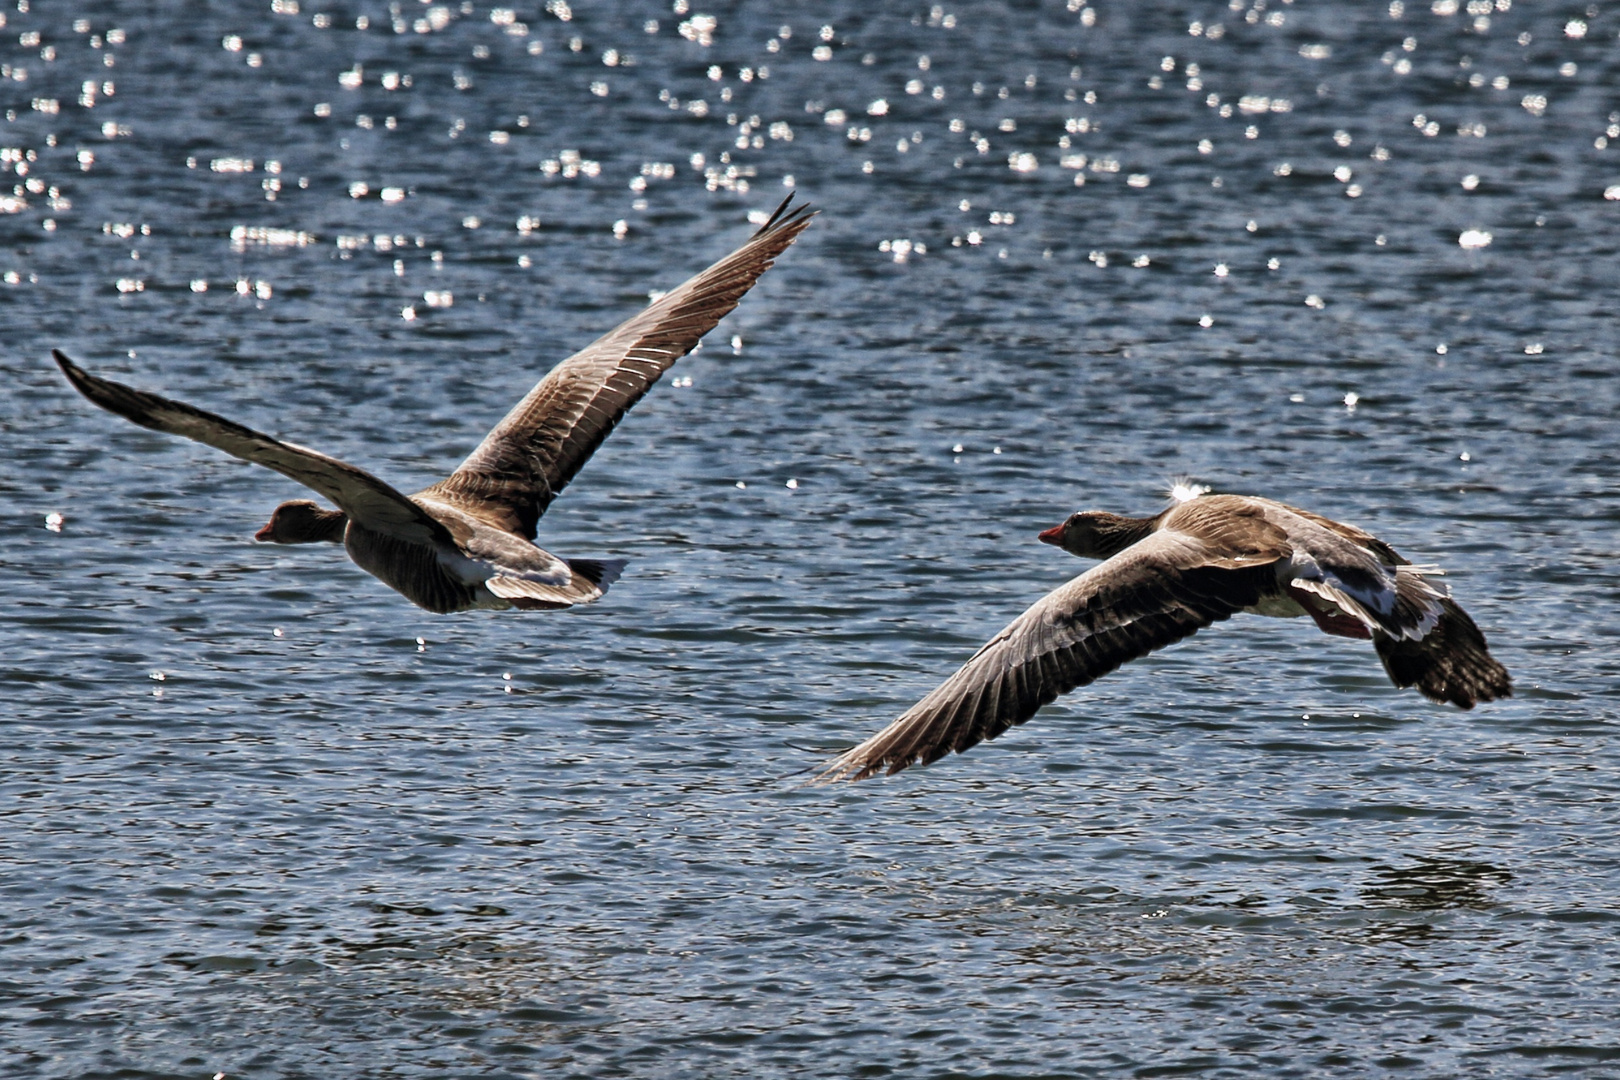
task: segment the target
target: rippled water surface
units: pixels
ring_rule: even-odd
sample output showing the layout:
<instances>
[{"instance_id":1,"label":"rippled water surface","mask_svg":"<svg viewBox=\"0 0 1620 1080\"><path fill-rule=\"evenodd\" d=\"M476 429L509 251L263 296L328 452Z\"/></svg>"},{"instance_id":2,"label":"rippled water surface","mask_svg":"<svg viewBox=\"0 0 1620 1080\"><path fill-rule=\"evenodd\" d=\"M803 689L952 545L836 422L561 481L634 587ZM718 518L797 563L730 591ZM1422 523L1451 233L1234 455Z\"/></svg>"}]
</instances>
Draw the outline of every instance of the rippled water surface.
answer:
<instances>
[{"instance_id":1,"label":"rippled water surface","mask_svg":"<svg viewBox=\"0 0 1620 1080\"><path fill-rule=\"evenodd\" d=\"M1522 3L1138 3L693 5L330 3L139 5L7 0L0 46L0 348L5 607L0 613L0 1071L9 1077L1372 1076L1620 1076L1620 836L1616 776L1620 388L1614 356L1620 255L1620 8ZM1028 603L1081 567L1033 536L1080 507L1151 513L1174 477L1286 499L1378 532L1418 562L1438 562L1517 680L1517 697L1463 713L1390 688L1369 649L1289 621L1238 619L1079 691L993 744L894 779L835 789L799 787L806 769L902 712ZM62 381L48 350L369 467L408 491L444 475L550 364L735 245L792 188L822 215L718 330L630 415L540 525L548 549L631 560L604 601L567 614L424 614L330 549L255 546L250 537L293 483L95 410Z\"/></svg>"}]
</instances>

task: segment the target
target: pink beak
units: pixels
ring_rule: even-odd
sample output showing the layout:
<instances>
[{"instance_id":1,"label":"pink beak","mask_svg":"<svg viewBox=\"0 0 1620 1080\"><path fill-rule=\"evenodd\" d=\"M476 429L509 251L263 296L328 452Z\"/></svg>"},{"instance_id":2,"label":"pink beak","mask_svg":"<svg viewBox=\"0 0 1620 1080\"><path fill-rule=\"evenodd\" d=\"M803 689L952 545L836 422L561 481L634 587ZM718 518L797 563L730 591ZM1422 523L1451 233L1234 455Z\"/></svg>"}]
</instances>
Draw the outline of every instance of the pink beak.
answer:
<instances>
[{"instance_id":1,"label":"pink beak","mask_svg":"<svg viewBox=\"0 0 1620 1080\"><path fill-rule=\"evenodd\" d=\"M1038 539L1043 542L1050 544L1061 546L1063 531L1063 525L1061 524L1043 531L1038 534Z\"/></svg>"}]
</instances>

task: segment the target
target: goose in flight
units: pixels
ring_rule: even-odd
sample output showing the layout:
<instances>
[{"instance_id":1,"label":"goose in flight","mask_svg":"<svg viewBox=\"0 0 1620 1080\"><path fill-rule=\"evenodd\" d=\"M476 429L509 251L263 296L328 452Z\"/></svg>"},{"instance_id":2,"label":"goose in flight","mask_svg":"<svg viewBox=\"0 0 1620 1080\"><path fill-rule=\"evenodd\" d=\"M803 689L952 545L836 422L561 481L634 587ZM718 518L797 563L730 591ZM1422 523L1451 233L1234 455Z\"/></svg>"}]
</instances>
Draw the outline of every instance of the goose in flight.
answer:
<instances>
[{"instance_id":1,"label":"goose in flight","mask_svg":"<svg viewBox=\"0 0 1620 1080\"><path fill-rule=\"evenodd\" d=\"M58 350L52 355L72 385L92 402L141 426L192 439L281 473L323 495L337 510L301 498L279 505L254 539L284 544L342 542L355 563L421 607L440 614L470 609L560 609L598 599L624 568L623 560L561 559L534 545L537 521L624 415L675 361L695 347L807 226L815 213L804 205L790 209L791 195L742 246L556 366L530 390L452 474L409 497L356 465L277 439L198 408L89 374Z\"/></svg>"},{"instance_id":2,"label":"goose in flight","mask_svg":"<svg viewBox=\"0 0 1620 1080\"><path fill-rule=\"evenodd\" d=\"M1038 537L1077 556L1106 560L1041 598L976 653L956 673L879 733L827 764L815 781L857 780L935 761L952 751L961 752L1028 720L1041 707L1127 663L1240 612L1282 617L1308 616L1327 634L1371 641L1394 685L1463 707L1512 695L1510 674L1489 654L1483 633L1444 588L1427 580L1442 571L1412 565L1387 544L1360 529L1273 500L1235 495L1204 495L1178 503L1156 516L1137 519L1100 512L1078 512Z\"/></svg>"}]
</instances>

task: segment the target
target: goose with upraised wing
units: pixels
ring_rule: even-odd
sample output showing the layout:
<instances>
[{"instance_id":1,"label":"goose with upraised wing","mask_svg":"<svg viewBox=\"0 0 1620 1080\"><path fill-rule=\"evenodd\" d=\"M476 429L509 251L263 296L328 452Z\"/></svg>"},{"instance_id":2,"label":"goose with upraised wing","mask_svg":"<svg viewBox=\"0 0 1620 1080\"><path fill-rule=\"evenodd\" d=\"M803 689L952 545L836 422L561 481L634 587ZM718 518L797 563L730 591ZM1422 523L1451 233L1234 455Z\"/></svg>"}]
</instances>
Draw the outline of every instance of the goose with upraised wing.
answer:
<instances>
[{"instance_id":1,"label":"goose with upraised wing","mask_svg":"<svg viewBox=\"0 0 1620 1080\"><path fill-rule=\"evenodd\" d=\"M292 478L328 500L335 510L302 498L279 505L255 540L285 544L341 542L355 563L421 607L441 614L475 608L560 609L598 599L626 565L622 560L560 558L535 545L537 521L621 419L671 365L694 348L808 225L815 213L806 206L791 207L791 195L746 243L556 366L532 388L451 475L409 496L360 467L281 440L202 409L88 373L59 351L52 353L69 382L90 401L143 427L195 440Z\"/></svg>"}]
</instances>

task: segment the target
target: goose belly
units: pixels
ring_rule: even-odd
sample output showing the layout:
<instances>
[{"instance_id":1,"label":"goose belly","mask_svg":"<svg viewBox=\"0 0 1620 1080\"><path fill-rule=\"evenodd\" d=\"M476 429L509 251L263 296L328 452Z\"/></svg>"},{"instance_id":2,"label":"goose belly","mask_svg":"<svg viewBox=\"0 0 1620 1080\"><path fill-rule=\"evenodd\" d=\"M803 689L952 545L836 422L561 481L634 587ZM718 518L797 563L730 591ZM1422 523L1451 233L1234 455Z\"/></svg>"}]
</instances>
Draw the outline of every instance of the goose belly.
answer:
<instances>
[{"instance_id":1,"label":"goose belly","mask_svg":"<svg viewBox=\"0 0 1620 1080\"><path fill-rule=\"evenodd\" d=\"M430 546L402 541L394 537L368 530L351 521L345 534L345 547L356 565L380 580L419 606L439 614L475 608L507 608L510 604L488 592L483 586L484 575L468 578L477 572L475 561L455 553L449 566L444 554Z\"/></svg>"}]
</instances>

